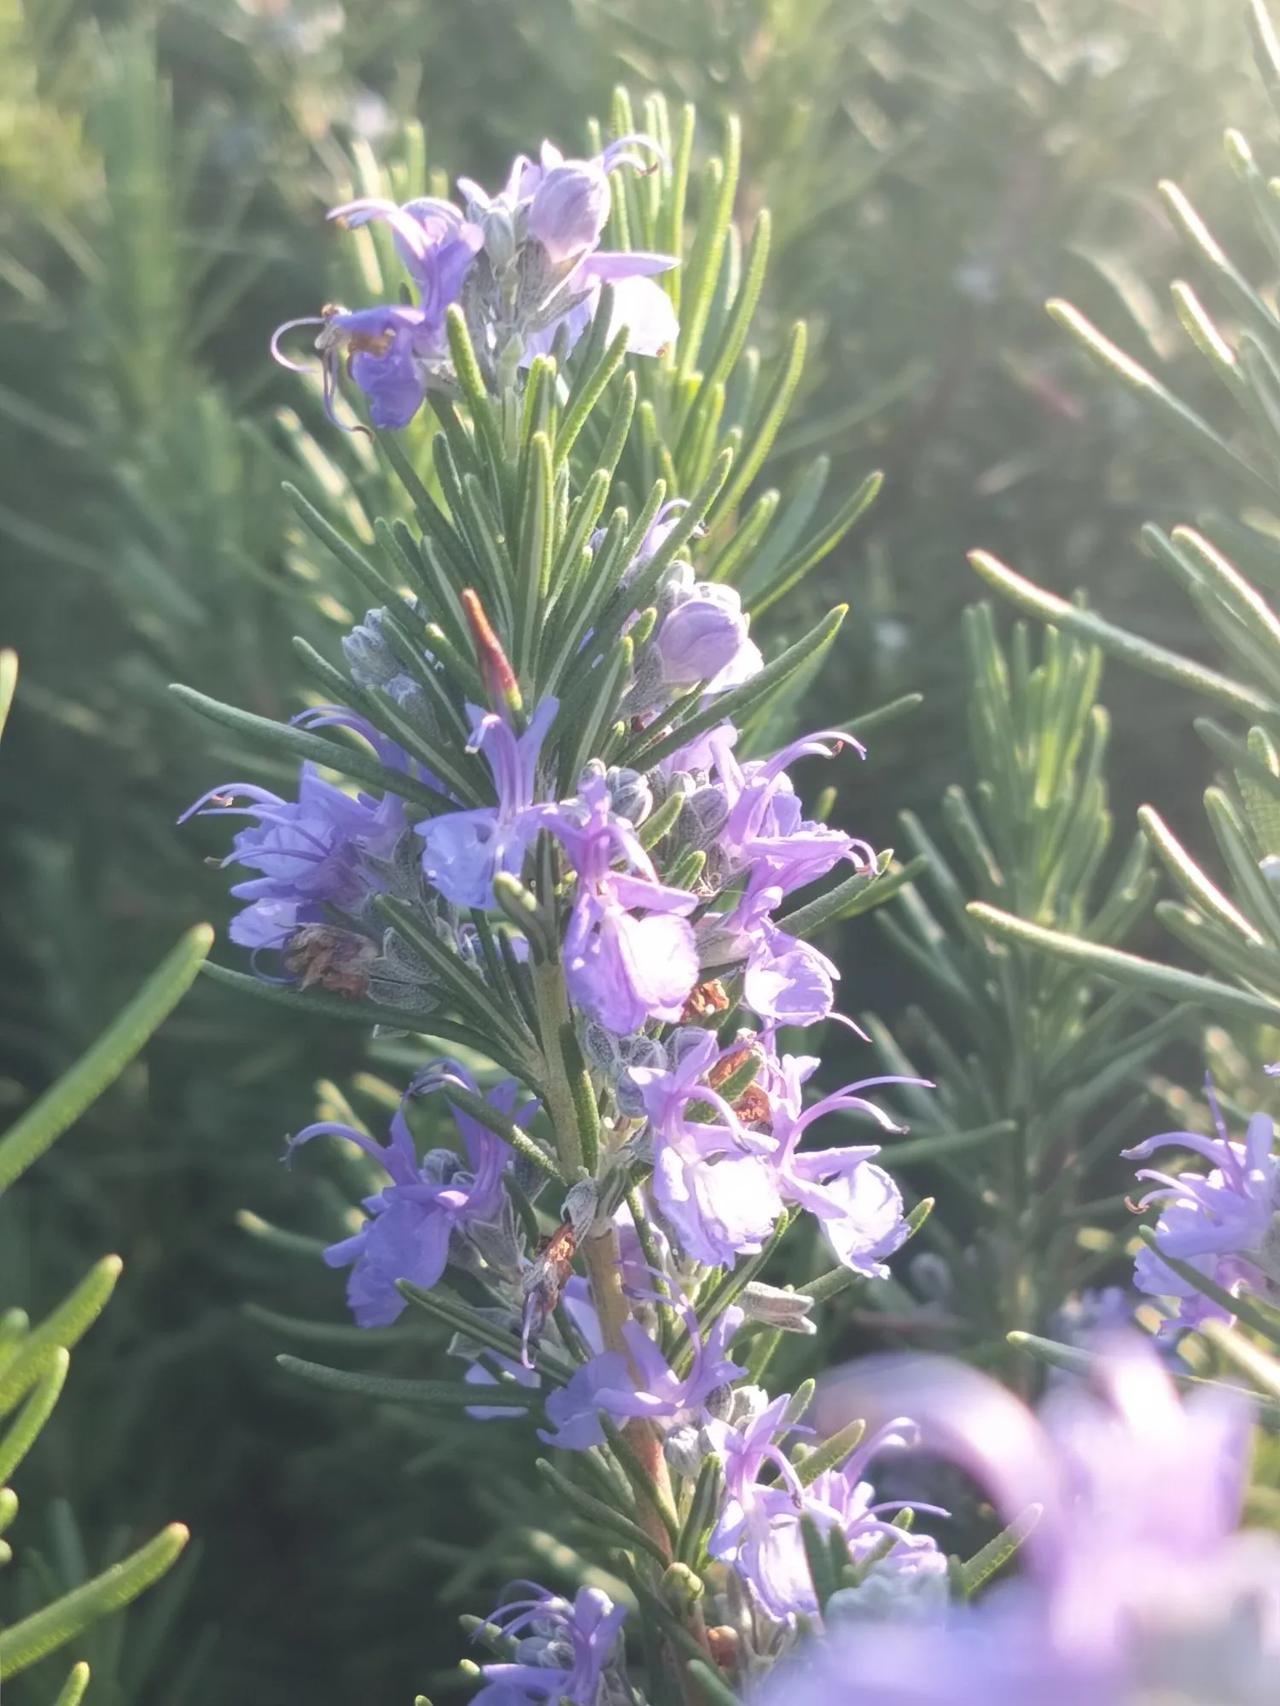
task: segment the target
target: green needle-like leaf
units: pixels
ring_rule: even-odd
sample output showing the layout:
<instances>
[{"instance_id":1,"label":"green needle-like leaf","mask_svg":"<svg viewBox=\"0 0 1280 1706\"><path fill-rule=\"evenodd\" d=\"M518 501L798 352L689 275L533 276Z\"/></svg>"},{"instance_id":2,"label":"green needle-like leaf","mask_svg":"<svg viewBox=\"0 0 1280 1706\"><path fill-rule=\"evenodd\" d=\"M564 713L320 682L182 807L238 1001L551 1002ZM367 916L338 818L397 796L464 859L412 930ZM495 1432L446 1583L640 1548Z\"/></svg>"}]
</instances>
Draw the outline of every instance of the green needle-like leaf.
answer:
<instances>
[{"instance_id":1,"label":"green needle-like leaf","mask_svg":"<svg viewBox=\"0 0 1280 1706\"><path fill-rule=\"evenodd\" d=\"M1040 927L981 902L972 902L966 911L991 934L1080 963L1118 982L1146 988L1170 998L1273 1023L1280 1023L1280 1004L1218 981L1171 967L1065 933Z\"/></svg>"},{"instance_id":2,"label":"green needle-like leaf","mask_svg":"<svg viewBox=\"0 0 1280 1706\"><path fill-rule=\"evenodd\" d=\"M92 1047L0 1138L0 1193L14 1182L115 1080L156 1031L191 984L213 941L213 931L209 925L199 925L189 931Z\"/></svg>"},{"instance_id":3,"label":"green needle-like leaf","mask_svg":"<svg viewBox=\"0 0 1280 1706\"><path fill-rule=\"evenodd\" d=\"M190 1537L184 1524L174 1523L129 1557L53 1603L0 1632L0 1674L9 1679L69 1641L104 1616L123 1608L160 1578L175 1563Z\"/></svg>"},{"instance_id":4,"label":"green needle-like leaf","mask_svg":"<svg viewBox=\"0 0 1280 1706\"><path fill-rule=\"evenodd\" d=\"M522 1388L501 1383L480 1388L461 1382L406 1379L333 1368L281 1353L275 1360L288 1373L330 1390L374 1400L456 1410L474 1406L482 1400L486 1407L522 1412L538 1401L538 1395Z\"/></svg>"}]
</instances>

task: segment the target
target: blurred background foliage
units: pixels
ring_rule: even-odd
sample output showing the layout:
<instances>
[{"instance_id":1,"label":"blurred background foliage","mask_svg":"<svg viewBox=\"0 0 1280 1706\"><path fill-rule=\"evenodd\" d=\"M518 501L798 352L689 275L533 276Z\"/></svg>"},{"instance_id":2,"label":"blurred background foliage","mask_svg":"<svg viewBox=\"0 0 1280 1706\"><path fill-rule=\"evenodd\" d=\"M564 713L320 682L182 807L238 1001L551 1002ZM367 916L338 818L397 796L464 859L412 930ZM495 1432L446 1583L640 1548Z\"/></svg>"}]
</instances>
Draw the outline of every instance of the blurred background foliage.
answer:
<instances>
[{"instance_id":1,"label":"blurred background foliage","mask_svg":"<svg viewBox=\"0 0 1280 1706\"><path fill-rule=\"evenodd\" d=\"M1192 608L1154 595L1134 539L1144 519L1170 527L1213 497L1214 470L1184 456L1123 388L1097 385L1042 303L1061 294L1195 406L1216 384L1153 282L1167 277L1178 244L1152 186L1175 177L1250 277L1272 270L1240 200L1222 194L1221 130L1235 123L1265 152L1273 133L1236 9L1195 0L334 0L0 0L0 524L4 639L21 649L25 681L0 774L4 818L0 1113L18 1111L83 1049L176 934L197 916L225 917L224 883L201 862L212 842L171 826L191 798L237 771L164 693L172 677L269 716L296 709L300 684L288 637L330 629L343 592L299 552L279 482L302 471L358 528L380 495L360 446L325 426L313 395L265 359L272 327L360 287L322 210L388 160L412 176L423 125L432 170L498 180L511 154L548 135L572 150L618 80L699 104L708 146L731 111L743 121L740 224L771 208L775 243L756 334L770 355L800 315L816 340L790 420L755 488L799 489L826 457L832 510L874 466L886 472L885 492L857 530L769 620L798 631L837 595L853 603L840 654L800 715L823 725L923 688L924 708L882 731L837 809L857 831L905 856L956 827L939 802L948 783L982 787L992 757L964 735L987 619L959 628L977 589L963 550L979 544L1059 594L1081 587L1116 620L1190 656L1211 657ZM406 1700L457 1652L441 1603L502 1507L523 1520L517 1484L476 1488L438 1466L460 1447L385 1412L307 1392L275 1370L280 1327L246 1316L246 1302L335 1321L339 1284L270 1224L329 1234L345 1200L316 1167L283 1173L279 1141L343 1086L371 1121L386 1115L356 1027L322 1027L203 988L54 1155L0 1205L0 1295L41 1311L105 1250L129 1257L113 1309L78 1354L68 1394L26 1470L26 1522L53 1557L109 1560L122 1507L142 1531L181 1516L202 1542L141 1642L97 1655L95 1699L139 1706ZM1184 736L1192 710L1176 689L1113 669L1103 687L1114 731L1103 778L1095 657L1069 645L1044 655L1050 677L1079 681L1078 748L1064 756L1064 786L1120 826L1114 843L1080 851L1097 889L1027 901L1074 929L1115 890L1141 945L1150 883L1122 861L1136 804L1152 800L1194 847L1212 756ZM907 1009L935 1002L931 938L915 902L888 942L863 920L844 939L845 1005L918 1042ZM968 1067L951 1074L942 1135L1018 1120L1029 1081L986 1086ZM1062 1060L1036 1066L1055 1101L1035 1139L1053 1153L1061 1098L1072 1144L1096 1112L1071 1101ZM1017 1295L997 1321L968 1321L971 1343L1016 1324L1042 1330L1055 1297ZM1152 1012L1126 1010L1127 1072L1148 1060ZM1041 966L1035 995L1050 1022L1062 977ZM980 1020L997 1039L1017 1010L998 998ZM923 1041L930 1070L946 1078L946 1038ZM1117 1077L1117 1144L1134 1089ZM981 951L957 926L952 958ZM995 1272L1027 1252L994 1248Z\"/></svg>"}]
</instances>

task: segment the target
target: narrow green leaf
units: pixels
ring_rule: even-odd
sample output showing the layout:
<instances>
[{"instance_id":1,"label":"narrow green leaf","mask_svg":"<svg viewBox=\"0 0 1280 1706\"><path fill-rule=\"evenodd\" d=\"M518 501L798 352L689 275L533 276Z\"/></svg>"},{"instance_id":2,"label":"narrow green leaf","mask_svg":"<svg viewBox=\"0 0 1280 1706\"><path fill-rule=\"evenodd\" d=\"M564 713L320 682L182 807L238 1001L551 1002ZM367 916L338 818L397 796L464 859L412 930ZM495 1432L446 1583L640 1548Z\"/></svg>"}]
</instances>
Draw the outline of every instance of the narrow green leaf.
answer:
<instances>
[{"instance_id":1,"label":"narrow green leaf","mask_svg":"<svg viewBox=\"0 0 1280 1706\"><path fill-rule=\"evenodd\" d=\"M51 1087L0 1139L0 1193L10 1185L98 1098L139 1052L188 989L212 945L213 931L209 925L198 925L187 933L87 1053Z\"/></svg>"},{"instance_id":2,"label":"narrow green leaf","mask_svg":"<svg viewBox=\"0 0 1280 1706\"><path fill-rule=\"evenodd\" d=\"M210 720L232 731L262 750L296 761L309 760L383 792L395 794L407 801L421 803L428 811L452 810L454 802L404 772L392 770L354 747L226 705L182 684L173 684L170 689L181 702Z\"/></svg>"},{"instance_id":3,"label":"narrow green leaf","mask_svg":"<svg viewBox=\"0 0 1280 1706\"><path fill-rule=\"evenodd\" d=\"M788 933L803 938L810 937L830 924L859 916L888 900L923 874L928 867L928 859L921 854L903 865L892 865L882 872L871 875L856 873L819 898L783 916L780 921Z\"/></svg>"},{"instance_id":4,"label":"narrow green leaf","mask_svg":"<svg viewBox=\"0 0 1280 1706\"><path fill-rule=\"evenodd\" d=\"M760 414L748 438L748 446L737 463L732 477L717 501L711 521L713 526L734 510L763 465L789 407L803 368L807 342L807 330L804 321L797 321L793 325L773 384L762 405Z\"/></svg>"},{"instance_id":5,"label":"narrow green leaf","mask_svg":"<svg viewBox=\"0 0 1280 1706\"><path fill-rule=\"evenodd\" d=\"M5 1366L0 1376L0 1416L8 1414L39 1377L44 1368L48 1352L55 1347L71 1350L97 1318L111 1295L124 1267L119 1257L112 1255L100 1259L55 1309L27 1335L17 1353Z\"/></svg>"},{"instance_id":6,"label":"narrow green leaf","mask_svg":"<svg viewBox=\"0 0 1280 1706\"><path fill-rule=\"evenodd\" d=\"M1093 642L1109 654L1197 693L1203 693L1245 716L1280 720L1280 703L1213 670L1132 634L1026 580L985 551L970 551L969 560L985 581L1024 611Z\"/></svg>"},{"instance_id":7,"label":"narrow green leaf","mask_svg":"<svg viewBox=\"0 0 1280 1706\"><path fill-rule=\"evenodd\" d=\"M816 537L804 547L800 555L784 565L780 574L748 603L748 612L753 618L761 614L789 592L840 543L875 500L883 485L884 475L877 470L866 477ZM918 700L919 696L909 695L908 699Z\"/></svg>"},{"instance_id":8,"label":"narrow green leaf","mask_svg":"<svg viewBox=\"0 0 1280 1706\"><path fill-rule=\"evenodd\" d=\"M379 1025L391 1031L400 1031L460 1044L488 1056L518 1077L524 1077L528 1064L502 1047L501 1039L479 1032L470 1026L438 1017L434 1011L403 1008L313 990L303 991L274 983L207 961L202 968L203 975L240 993L325 1018L366 1026Z\"/></svg>"},{"instance_id":9,"label":"narrow green leaf","mask_svg":"<svg viewBox=\"0 0 1280 1706\"><path fill-rule=\"evenodd\" d=\"M1166 997L1273 1023L1280 1022L1280 1004L1226 984L1063 933L1037 926L981 902L973 902L966 908L971 917L992 934L1074 961L1118 982L1148 988Z\"/></svg>"},{"instance_id":10,"label":"narrow green leaf","mask_svg":"<svg viewBox=\"0 0 1280 1706\"><path fill-rule=\"evenodd\" d=\"M557 469L565 462L582 429L622 361L626 350L628 330L624 325L618 332L591 371L583 375L574 386L569 407L558 428L555 439L554 460Z\"/></svg>"},{"instance_id":11,"label":"narrow green leaf","mask_svg":"<svg viewBox=\"0 0 1280 1706\"><path fill-rule=\"evenodd\" d=\"M1051 317L1074 335L1101 365L1121 380L1132 392L1176 428L1186 440L1248 486L1268 504L1275 505L1278 489L1264 474L1232 449L1206 420L1179 399L1143 367L1113 344L1073 306L1057 298L1046 304Z\"/></svg>"},{"instance_id":12,"label":"narrow green leaf","mask_svg":"<svg viewBox=\"0 0 1280 1706\"><path fill-rule=\"evenodd\" d=\"M281 1353L275 1361L287 1373L329 1390L373 1400L457 1410L478 1405L510 1410L514 1413L526 1411L540 1396L526 1389L501 1383L480 1387L462 1382L407 1379L333 1368Z\"/></svg>"},{"instance_id":13,"label":"narrow green leaf","mask_svg":"<svg viewBox=\"0 0 1280 1706\"><path fill-rule=\"evenodd\" d=\"M850 1455L860 1442L866 1432L866 1422L856 1418L803 1457L796 1466L795 1473L801 1485L808 1486L820 1475L830 1469L834 1469Z\"/></svg>"},{"instance_id":14,"label":"narrow green leaf","mask_svg":"<svg viewBox=\"0 0 1280 1706\"><path fill-rule=\"evenodd\" d=\"M558 1500L597 1530L616 1537L616 1541L634 1551L645 1552L660 1564L666 1564L666 1555L656 1542L637 1524L620 1511L587 1493L562 1474L548 1460L540 1458L535 1461L535 1469L556 1495ZM475 1388L470 1388L470 1402L475 1403ZM483 1402L488 1402L487 1388Z\"/></svg>"},{"instance_id":15,"label":"narrow green leaf","mask_svg":"<svg viewBox=\"0 0 1280 1706\"><path fill-rule=\"evenodd\" d=\"M1137 815L1140 826L1172 877L1178 882L1188 896L1207 913L1238 934L1243 939L1262 946L1263 939L1248 920L1210 880L1152 806L1142 806Z\"/></svg>"},{"instance_id":16,"label":"narrow green leaf","mask_svg":"<svg viewBox=\"0 0 1280 1706\"><path fill-rule=\"evenodd\" d=\"M0 1439L0 1484L8 1479L31 1448L55 1406L65 1381L70 1359L68 1351L59 1345L46 1351L42 1359L43 1366L21 1411L6 1433Z\"/></svg>"},{"instance_id":17,"label":"narrow green leaf","mask_svg":"<svg viewBox=\"0 0 1280 1706\"><path fill-rule=\"evenodd\" d=\"M52 1705L55 1706L78 1706L83 1698L89 1684L91 1673L89 1665L82 1660L73 1667Z\"/></svg>"},{"instance_id":18,"label":"narrow green leaf","mask_svg":"<svg viewBox=\"0 0 1280 1706\"><path fill-rule=\"evenodd\" d=\"M686 1673L696 1683L707 1706L740 1706L739 1698L715 1669L702 1657L687 1660L685 1667Z\"/></svg>"},{"instance_id":19,"label":"narrow green leaf","mask_svg":"<svg viewBox=\"0 0 1280 1706\"><path fill-rule=\"evenodd\" d=\"M174 1564L190 1537L184 1524L174 1523L129 1557L52 1603L0 1632L0 1673L9 1679L82 1633L88 1626L114 1611L120 1610L159 1579Z\"/></svg>"},{"instance_id":20,"label":"narrow green leaf","mask_svg":"<svg viewBox=\"0 0 1280 1706\"><path fill-rule=\"evenodd\" d=\"M1032 1505L971 1557L959 1566L959 1589L967 1600L970 1596L1013 1557L1037 1525L1043 1512L1043 1506Z\"/></svg>"},{"instance_id":21,"label":"narrow green leaf","mask_svg":"<svg viewBox=\"0 0 1280 1706\"><path fill-rule=\"evenodd\" d=\"M564 1184L568 1184L555 1158L536 1140L530 1136L481 1096L467 1091L464 1086L449 1083L441 1091L446 1098L508 1144L546 1176Z\"/></svg>"}]
</instances>

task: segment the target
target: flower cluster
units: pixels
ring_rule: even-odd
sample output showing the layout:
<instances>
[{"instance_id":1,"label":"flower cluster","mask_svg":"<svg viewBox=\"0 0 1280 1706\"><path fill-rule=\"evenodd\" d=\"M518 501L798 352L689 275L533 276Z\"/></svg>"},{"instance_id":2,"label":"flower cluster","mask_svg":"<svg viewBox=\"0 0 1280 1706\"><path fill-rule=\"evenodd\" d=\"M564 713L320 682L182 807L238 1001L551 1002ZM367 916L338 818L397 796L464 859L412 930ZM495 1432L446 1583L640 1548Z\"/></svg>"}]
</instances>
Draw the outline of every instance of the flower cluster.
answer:
<instances>
[{"instance_id":1,"label":"flower cluster","mask_svg":"<svg viewBox=\"0 0 1280 1706\"><path fill-rule=\"evenodd\" d=\"M358 200L333 211L346 228L382 221L408 275L403 301L313 317L331 416L345 371L375 432L406 426L432 391L447 393L431 481L411 465L414 443L390 451L422 524L378 531L376 563L351 550L344 559L379 601L314 670L334 698L267 742L304 758L293 799L241 781L208 792L185 815L243 817L226 861L245 870L230 934L274 996L457 1046L413 1074L382 1141L359 1126L324 1121L297 1132L289 1152L323 1135L354 1145L369 1188L325 1250L361 1328L385 1328L411 1307L443 1329L460 1378L415 1382L414 1397L565 1455L541 1466L638 1605L648 1674L689 1658L755 1700L930 1706L1016 1700L1119 1706L1203 1673L1242 1703L1277 1647L1275 1550L1236 1541L1244 1419L1238 1405L1200 1400L1183 1411L1155 1362L1126 1351L1106 1363L1100 1399L1060 1386L1042 1425L991 1381L935 1363L864 1363L849 1377L771 1397L761 1384L782 1333L813 1333L812 1306L856 1283L889 1297L889 1261L916 1227L876 1144L838 1139L901 1129L871 1093L920 1080L831 1074L796 1034L836 1023L837 968L807 937L882 869L872 846L804 809L793 771L862 748L837 727L762 751L766 711L811 654L801 642L768 668L722 556L700 570L696 541L734 527L700 472L673 498L687 466L665 451L664 479L638 493L627 440L635 379L606 427L620 347L659 360L679 335L661 254L602 251L618 172L662 169L662 149L629 135L587 160L520 156L497 195L461 178L458 202ZM574 1598L519 1582L475 1634L494 1655L478 1671L485 1706L612 1706L644 1698L627 1671L621 1596L582 1568ZM1129 1152L1140 1159L1175 1141L1210 1161L1208 1176L1154 1174L1158 1248L1231 1294L1275 1284L1278 1166L1267 1120L1231 1143L1215 1108L1216 1140L1169 1133ZM930 1529L948 1509L891 1493L926 1484L916 1448L957 1461L1011 1519L1040 1506L1026 1575L974 1610L950 1600L965 1580ZM835 1267L798 1291L768 1283L759 1270L802 1217ZM1138 1286L1177 1299L1179 1324L1197 1324L1216 1308L1152 1253L1139 1263ZM668 362L641 408L680 414L696 381Z\"/></svg>"},{"instance_id":2,"label":"flower cluster","mask_svg":"<svg viewBox=\"0 0 1280 1706\"><path fill-rule=\"evenodd\" d=\"M366 401L374 428L401 429L415 417L430 389L451 390L453 379L446 315L457 304L485 370L510 376L539 353L570 351L594 318L606 283L612 292L614 326L627 329L627 348L634 353L656 355L673 343L678 330L672 303L653 277L677 265L673 256L634 252L602 252L599 247L611 209L610 174L625 167L644 172L660 152L650 137L621 138L591 160L566 160L554 145L544 141L538 161L518 156L501 191L491 196L469 178L458 180L464 207L428 196L402 204L366 197L333 208L329 217L350 230L378 220L389 228L413 299L349 311L335 304L279 327L271 347L281 364L298 369L279 349L282 335L303 326L320 326L315 346L323 361L325 405L332 419L341 364Z\"/></svg>"},{"instance_id":3,"label":"flower cluster","mask_svg":"<svg viewBox=\"0 0 1280 1706\"><path fill-rule=\"evenodd\" d=\"M1272 1120L1259 1112L1249 1120L1242 1143L1231 1139L1211 1086L1206 1092L1215 1132L1213 1138L1182 1130L1157 1135L1124 1152L1127 1158L1145 1160L1162 1148L1181 1148L1203 1157L1211 1165L1207 1175L1186 1169L1173 1174L1146 1167L1136 1177L1156 1184L1136 1204L1140 1210L1159 1203L1154 1248L1144 1247L1136 1262L1135 1283L1141 1291L1169 1301L1173 1307L1161 1330L1167 1335L1214 1320L1230 1323L1234 1317L1227 1305L1209 1296L1161 1259L1162 1253L1187 1265L1230 1296L1251 1293L1273 1298L1280 1294L1280 1157L1275 1154Z\"/></svg>"}]
</instances>

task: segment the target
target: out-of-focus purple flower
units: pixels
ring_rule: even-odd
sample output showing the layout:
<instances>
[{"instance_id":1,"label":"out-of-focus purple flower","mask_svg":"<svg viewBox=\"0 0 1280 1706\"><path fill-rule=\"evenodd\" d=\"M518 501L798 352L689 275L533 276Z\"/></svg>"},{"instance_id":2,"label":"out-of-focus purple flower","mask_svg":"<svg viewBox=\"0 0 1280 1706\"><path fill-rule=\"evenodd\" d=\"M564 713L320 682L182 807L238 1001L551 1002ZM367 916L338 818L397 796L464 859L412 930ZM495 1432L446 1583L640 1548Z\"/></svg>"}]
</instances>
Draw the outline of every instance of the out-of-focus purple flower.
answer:
<instances>
[{"instance_id":1,"label":"out-of-focus purple flower","mask_svg":"<svg viewBox=\"0 0 1280 1706\"><path fill-rule=\"evenodd\" d=\"M750 1132L720 1095L703 1081L707 1073L732 1050L722 1050L713 1032L692 1036L672 1066L664 1068L632 1067L631 1078L639 1088L653 1143L653 1173L650 1187L655 1204L687 1256L710 1266L732 1264L737 1255L761 1250L783 1205L770 1156L776 1146L773 1138ZM691 1118L691 1110L712 1118Z\"/></svg>"},{"instance_id":2,"label":"out-of-focus purple flower","mask_svg":"<svg viewBox=\"0 0 1280 1706\"><path fill-rule=\"evenodd\" d=\"M526 1596L505 1601L490 1614L489 1621L518 1642L516 1661L486 1664L480 1668L486 1685L473 1697L472 1706L560 1706L567 1701L574 1706L600 1706L605 1673L622 1660L618 1641L626 1613L600 1589L582 1586L571 1603L531 1582L516 1582L506 1592L521 1592Z\"/></svg>"},{"instance_id":3,"label":"out-of-focus purple flower","mask_svg":"<svg viewBox=\"0 0 1280 1706\"><path fill-rule=\"evenodd\" d=\"M565 1449L582 1450L605 1442L599 1418L602 1411L616 1420L642 1418L669 1424L697 1410L716 1388L727 1384L744 1371L728 1357L727 1348L742 1321L742 1311L729 1307L715 1320L705 1338L700 1337L696 1315L687 1305L679 1305L694 1353L689 1370L683 1377L675 1373L638 1321L631 1317L622 1328L628 1352L605 1351L581 1366L565 1386L547 1397L546 1415L556 1432L539 1432L544 1441Z\"/></svg>"},{"instance_id":4,"label":"out-of-focus purple flower","mask_svg":"<svg viewBox=\"0 0 1280 1706\"><path fill-rule=\"evenodd\" d=\"M518 877L527 847L538 829L539 813L535 805L537 765L543 741L558 708L558 701L549 697L540 704L518 737L500 715L467 706L472 728L467 750L482 752L492 772L497 799L497 805L443 814L420 821L415 827L424 844L422 863L425 876L446 899L458 907L493 908L493 878L499 871Z\"/></svg>"},{"instance_id":5,"label":"out-of-focus purple flower","mask_svg":"<svg viewBox=\"0 0 1280 1706\"><path fill-rule=\"evenodd\" d=\"M611 812L605 775L589 770L583 777L576 800L545 809L538 821L559 839L577 875L577 889L563 947L566 984L576 1006L606 1029L623 1035L640 1029L650 1018L676 1021L699 975L692 930L684 917L697 906L695 895L663 885L629 821ZM613 869L614 860L622 860L626 869Z\"/></svg>"},{"instance_id":6,"label":"out-of-focus purple flower","mask_svg":"<svg viewBox=\"0 0 1280 1706\"><path fill-rule=\"evenodd\" d=\"M321 1135L341 1136L354 1144L384 1169L391 1183L362 1201L369 1218L357 1233L326 1248L323 1259L331 1267L351 1266L346 1296L358 1325L366 1328L390 1324L405 1306L395 1282L404 1278L427 1290L438 1282L448 1260L451 1238L499 1217L504 1201L502 1178L510 1154L509 1147L466 1112L452 1106L466 1160L451 1149L433 1149L419 1162L405 1112L412 1097L440 1089L447 1099L450 1082L476 1092L475 1082L463 1066L447 1060L415 1076L391 1122L389 1142L383 1146L362 1132L332 1121L309 1125L290 1140L289 1151ZM515 1113L519 1086L512 1079L495 1086L485 1097L493 1107L518 1121L530 1118L535 1103Z\"/></svg>"},{"instance_id":7,"label":"out-of-focus purple flower","mask_svg":"<svg viewBox=\"0 0 1280 1706\"><path fill-rule=\"evenodd\" d=\"M1258 1113L1248 1123L1243 1144L1231 1141L1212 1089L1207 1092L1216 1132L1212 1138L1181 1130L1157 1135L1123 1152L1127 1158L1146 1160L1158 1149L1174 1147L1191 1150L1212 1164L1207 1176L1187 1170L1175 1175L1152 1169L1140 1169L1137 1177L1157 1184L1140 1199L1139 1208L1161 1204L1156 1233L1161 1248L1236 1296L1243 1291L1266 1293L1280 1284L1280 1160L1273 1152L1273 1121ZM1144 1247L1136 1260L1135 1283L1144 1292L1175 1300L1175 1312L1162 1331L1174 1332L1212 1320L1230 1321L1235 1317L1168 1267L1155 1250Z\"/></svg>"},{"instance_id":8,"label":"out-of-focus purple flower","mask_svg":"<svg viewBox=\"0 0 1280 1706\"><path fill-rule=\"evenodd\" d=\"M256 822L237 833L224 863L242 865L261 874L231 887L232 896L250 903L230 922L230 939L251 950L282 950L298 927L325 922L328 907L355 914L369 897L386 887L377 864L390 859L405 827L403 804L391 793L378 800L364 793L350 795L324 781L309 762L300 767L298 800L288 801L265 789L246 783L228 783L210 791L183 813L180 823L197 814L247 816Z\"/></svg>"},{"instance_id":9,"label":"out-of-focus purple flower","mask_svg":"<svg viewBox=\"0 0 1280 1706\"><path fill-rule=\"evenodd\" d=\"M1248 1400L1216 1392L1198 1394L1183 1403L1150 1347L1135 1338L1117 1343L1100 1357L1095 1391L1081 1385L1055 1388L1038 1423L1008 1392L974 1370L936 1358L870 1357L821 1385L813 1414L825 1433L862 1414L873 1422L887 1410L911 1409L926 1449L954 1458L986 1488L1006 1520L1038 1503L1043 1512L1024 1549L1030 1575L996 1590L974 1611L958 1613L935 1633L868 1626L847 1630L776 1674L763 1698L774 1706L984 1706L994 1700L1059 1701L1065 1706L1135 1706L1158 1699L1193 1706L1260 1706L1273 1697L1280 1658L1280 1544L1272 1534L1236 1532L1248 1472Z\"/></svg>"}]
</instances>

